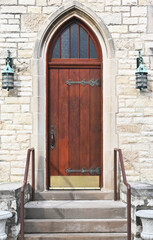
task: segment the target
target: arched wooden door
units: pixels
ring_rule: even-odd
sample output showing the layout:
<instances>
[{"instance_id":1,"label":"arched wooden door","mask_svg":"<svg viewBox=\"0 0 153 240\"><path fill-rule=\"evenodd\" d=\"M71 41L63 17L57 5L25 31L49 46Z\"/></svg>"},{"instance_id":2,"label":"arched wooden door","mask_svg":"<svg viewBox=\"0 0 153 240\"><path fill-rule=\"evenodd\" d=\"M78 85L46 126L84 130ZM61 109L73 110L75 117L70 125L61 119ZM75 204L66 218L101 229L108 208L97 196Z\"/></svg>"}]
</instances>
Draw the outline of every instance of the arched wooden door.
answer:
<instances>
[{"instance_id":1,"label":"arched wooden door","mask_svg":"<svg viewBox=\"0 0 153 240\"><path fill-rule=\"evenodd\" d=\"M92 30L79 20L75 18L73 18L62 26L53 37L49 45L47 56L47 106L47 167L48 175L47 179L49 188L54 189L62 188L67 189L71 188L78 189L96 189L102 187L102 100L102 55L99 42Z\"/></svg>"}]
</instances>

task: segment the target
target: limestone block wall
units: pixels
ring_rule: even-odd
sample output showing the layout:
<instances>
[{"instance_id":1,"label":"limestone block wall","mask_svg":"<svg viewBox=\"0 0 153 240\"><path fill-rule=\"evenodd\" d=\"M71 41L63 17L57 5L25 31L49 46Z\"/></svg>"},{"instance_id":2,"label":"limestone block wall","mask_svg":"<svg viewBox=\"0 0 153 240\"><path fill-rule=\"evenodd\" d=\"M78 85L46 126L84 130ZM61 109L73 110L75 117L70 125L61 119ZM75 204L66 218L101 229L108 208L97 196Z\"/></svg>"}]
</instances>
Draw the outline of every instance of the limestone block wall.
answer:
<instances>
[{"instance_id":1,"label":"limestone block wall","mask_svg":"<svg viewBox=\"0 0 153 240\"><path fill-rule=\"evenodd\" d=\"M148 183L144 183L136 182L135 183L131 183L131 214L132 226L131 224L132 232L132 240L140 240L142 239L140 233L141 235L142 229L142 223L140 218L135 216L137 215L135 213L140 210L145 210L147 209L152 210L153 208L153 185ZM125 185L123 184L121 184L120 191L121 189L120 194L121 200L126 203L127 203L127 190Z\"/></svg>"},{"instance_id":2,"label":"limestone block wall","mask_svg":"<svg viewBox=\"0 0 153 240\"><path fill-rule=\"evenodd\" d=\"M6 232L8 236L8 238L6 239L13 240L17 240L20 232L20 212L21 214L20 202L21 190L22 184L18 183L2 183L4 184L0 184L0 209L5 211L9 211L12 213L12 217L11 218L7 220L6 227ZM25 203L29 201L31 198L31 190L29 185L27 185L25 190L24 199Z\"/></svg>"},{"instance_id":3,"label":"limestone block wall","mask_svg":"<svg viewBox=\"0 0 153 240\"><path fill-rule=\"evenodd\" d=\"M153 181L153 115L153 48L153 27L152 23L153 19L153 0L77 0L81 3L94 11L103 20L111 34L114 42L115 50L115 56L117 64L116 75L116 93L118 101L118 109L115 122L118 141L116 145L123 149L124 157L129 180ZM11 52L11 56L13 59L13 66L15 73L15 89L8 92L0 89L0 109L1 113L0 122L0 172L0 182L11 182L23 180L23 174L27 148L32 145L31 138L35 122L31 108L33 101L32 97L34 89L32 65L33 51L38 33L48 16L53 13L66 3L72 1L64 0L0 0L0 70L4 67L8 48ZM141 92L135 88L136 59L138 55L138 49L142 49L142 54L144 59L144 63L148 71L148 89ZM0 86L1 84L1 74L0 76Z\"/></svg>"}]
</instances>

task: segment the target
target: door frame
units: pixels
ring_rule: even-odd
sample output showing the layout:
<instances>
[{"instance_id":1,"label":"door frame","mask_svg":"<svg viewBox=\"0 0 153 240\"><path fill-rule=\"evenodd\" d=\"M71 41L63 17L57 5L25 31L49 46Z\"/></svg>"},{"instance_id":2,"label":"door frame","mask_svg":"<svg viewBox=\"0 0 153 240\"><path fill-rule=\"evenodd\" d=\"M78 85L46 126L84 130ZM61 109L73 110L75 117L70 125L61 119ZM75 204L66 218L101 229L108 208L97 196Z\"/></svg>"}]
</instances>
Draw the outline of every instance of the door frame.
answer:
<instances>
[{"instance_id":1,"label":"door frame","mask_svg":"<svg viewBox=\"0 0 153 240\"><path fill-rule=\"evenodd\" d=\"M76 16L90 26L98 38L103 52L103 59L104 63L103 68L103 77L104 75L103 84L103 190L113 190L113 161L114 147L118 147L118 135L116 129L116 115L118 111L118 101L116 91L116 79L118 71L117 66L117 60L115 54L115 45L112 36L102 18L101 18L89 7L79 2L73 0L68 3L63 3L59 9L49 15L48 17L40 27L38 31L33 53L33 57L31 60L32 92L31 101L31 111L33 119L33 128L31 136L31 146L35 148L36 158L36 188L40 191L47 190L46 179L46 166L47 162L46 153L46 103L46 55L48 44L56 30L60 25L73 16Z\"/></svg>"},{"instance_id":2,"label":"door frame","mask_svg":"<svg viewBox=\"0 0 153 240\"><path fill-rule=\"evenodd\" d=\"M72 68L83 65L88 67L89 69L95 67L99 65L100 67L101 88L101 134L100 132L101 138L101 150L100 165L101 169L100 182L100 188L104 187L103 186L103 55L101 46L99 41L96 35L92 29L86 23L82 21L76 16L74 16L63 23L56 31L53 35L48 44L46 55L46 185L48 190L49 190L50 184L50 176L49 171L50 167L49 160L49 134L50 128L48 122L49 122L49 118L48 114L49 110L49 104L48 98L49 100L48 81L49 83L48 65L56 68L60 67L64 68L65 67ZM83 26L93 38L93 42L94 42L97 54L97 59L88 60L80 59L79 64L77 63L78 59L71 59L71 64L69 58L68 60L64 59L60 59L59 64L58 66L57 61L52 60L51 64L48 59L51 58L52 53L54 45L57 39L59 34L63 31L63 27L65 28L71 24L73 23L71 22L76 22Z\"/></svg>"}]
</instances>

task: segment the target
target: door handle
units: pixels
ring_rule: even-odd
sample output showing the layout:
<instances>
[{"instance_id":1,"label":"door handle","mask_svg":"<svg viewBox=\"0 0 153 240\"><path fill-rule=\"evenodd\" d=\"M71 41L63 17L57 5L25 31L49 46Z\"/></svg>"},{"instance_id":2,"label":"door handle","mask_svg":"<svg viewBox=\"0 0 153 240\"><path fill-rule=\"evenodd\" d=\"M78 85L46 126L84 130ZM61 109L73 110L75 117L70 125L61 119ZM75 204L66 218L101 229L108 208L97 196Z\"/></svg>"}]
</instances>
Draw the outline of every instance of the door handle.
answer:
<instances>
[{"instance_id":1,"label":"door handle","mask_svg":"<svg viewBox=\"0 0 153 240\"><path fill-rule=\"evenodd\" d=\"M55 136L54 125L51 125L51 149L53 150L55 147Z\"/></svg>"}]
</instances>

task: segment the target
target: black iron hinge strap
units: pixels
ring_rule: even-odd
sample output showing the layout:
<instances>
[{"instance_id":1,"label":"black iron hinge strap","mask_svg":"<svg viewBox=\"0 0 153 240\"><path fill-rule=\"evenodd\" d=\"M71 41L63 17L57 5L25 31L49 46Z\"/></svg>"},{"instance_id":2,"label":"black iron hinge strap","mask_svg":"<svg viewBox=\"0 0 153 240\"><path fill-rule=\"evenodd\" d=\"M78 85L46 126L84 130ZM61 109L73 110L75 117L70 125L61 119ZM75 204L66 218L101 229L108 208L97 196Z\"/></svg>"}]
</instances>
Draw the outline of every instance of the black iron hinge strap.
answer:
<instances>
[{"instance_id":1,"label":"black iron hinge strap","mask_svg":"<svg viewBox=\"0 0 153 240\"><path fill-rule=\"evenodd\" d=\"M70 86L73 84L81 84L83 86L89 85L93 87L94 86L101 86L101 84L100 79L95 79L97 80L92 79L89 81L87 81L84 79L80 81L74 81L68 80L67 79L66 84Z\"/></svg>"}]
</instances>

